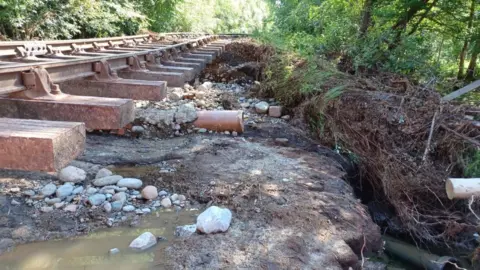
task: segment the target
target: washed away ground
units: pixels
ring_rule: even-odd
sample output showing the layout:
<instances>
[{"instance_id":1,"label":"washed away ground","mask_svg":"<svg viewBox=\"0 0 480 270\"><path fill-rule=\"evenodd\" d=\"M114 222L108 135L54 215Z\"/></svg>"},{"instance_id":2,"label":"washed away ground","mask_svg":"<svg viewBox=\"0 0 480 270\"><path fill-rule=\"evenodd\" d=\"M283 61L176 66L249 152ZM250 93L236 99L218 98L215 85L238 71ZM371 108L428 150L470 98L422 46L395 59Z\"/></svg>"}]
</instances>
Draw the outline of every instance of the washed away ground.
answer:
<instances>
[{"instance_id":1,"label":"washed away ground","mask_svg":"<svg viewBox=\"0 0 480 270\"><path fill-rule=\"evenodd\" d=\"M233 220L228 232L211 235L194 234L188 238L168 238L168 243L156 249L151 268L170 269L341 269L355 268L377 269L378 264L368 260L383 249L379 227L373 223L365 206L355 197L352 187L345 181L348 162L336 153L310 139L305 129L300 129L291 125L292 120L276 118L256 114L251 106L260 100L249 97L248 88L257 86L254 82L258 67L249 63L215 80L224 82L209 89L202 100L175 100L175 93L194 91L187 86L182 89L169 89L170 100L162 102L137 102L137 118L134 124L141 127L122 136L99 132L88 134L86 152L71 164L87 171L88 176L83 185L87 187L101 168L107 167L118 174L143 180L144 185L153 185L162 190L185 195L188 202L184 208L174 207L175 211L187 211L191 208L203 209L211 205L229 208L233 213ZM57 175L52 174L0 171L0 252L7 252L22 243L51 240L85 234L110 226L140 226L143 217L134 212L124 213L105 213L101 207L93 208L85 204L73 213L58 209L45 213L27 203L28 198L22 193L26 190L37 189L51 182L58 183ZM246 115L246 132L237 136L223 133L201 133L188 123L174 123L170 115L165 116L161 111L170 110L174 114L186 106L201 109L243 109ZM212 79L212 74L204 73L200 81ZM109 217L116 222L109 224ZM273 105L274 100L266 99ZM196 223L194 217L190 224Z\"/></svg>"},{"instance_id":2,"label":"washed away ground","mask_svg":"<svg viewBox=\"0 0 480 270\"><path fill-rule=\"evenodd\" d=\"M110 135L100 136L88 136L86 153L73 163L92 172L101 167L112 165L136 164L139 159L143 165L149 165L147 170L131 170L133 175L141 178L145 184L153 184L178 193L185 194L192 205L216 205L227 207L233 211L234 219L228 232L214 235L197 235L184 239L175 239L167 249L158 251L156 265L170 269L264 268L269 269L342 269L351 266L358 266L360 253L368 254L381 248L379 229L371 220L364 206L354 197L352 188L342 179L346 174L336 161L321 154L322 148L305 139L285 122L259 124L258 131L238 137L223 135L194 135L163 140L122 138ZM105 213L84 209L85 213L68 214L60 210L49 213L40 213L25 205L11 206L9 195L2 195L2 238L10 238L17 242L37 241L70 236L104 226ZM50 176L31 173L23 175L12 173L12 179L3 171L2 176L3 190L53 180ZM292 139L293 144L279 145L274 141L276 137ZM276 130L276 136L264 136L262 130ZM161 167L174 168L173 172L160 173ZM82 223L78 220L83 217L91 221Z\"/></svg>"}]
</instances>

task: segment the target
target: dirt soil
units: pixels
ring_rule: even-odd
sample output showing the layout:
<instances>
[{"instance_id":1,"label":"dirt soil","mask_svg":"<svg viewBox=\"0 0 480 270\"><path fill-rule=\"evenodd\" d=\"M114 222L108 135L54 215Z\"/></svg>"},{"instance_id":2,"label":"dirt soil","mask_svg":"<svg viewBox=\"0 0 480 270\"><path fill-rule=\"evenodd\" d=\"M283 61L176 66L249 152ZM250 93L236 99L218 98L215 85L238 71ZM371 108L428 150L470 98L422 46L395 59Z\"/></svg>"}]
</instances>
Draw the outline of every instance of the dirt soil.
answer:
<instances>
[{"instance_id":1,"label":"dirt soil","mask_svg":"<svg viewBox=\"0 0 480 270\"><path fill-rule=\"evenodd\" d=\"M364 244L364 254L379 250L381 246L379 229L371 220L364 206L354 197L352 189L342 178L345 174L340 165L333 159L321 154L322 148L313 144L286 123L276 124L277 134L273 137L262 131L272 129L271 122L258 125L257 132L250 132L248 137L236 137L217 135L195 135L165 140L149 140L93 135L88 137L86 153L73 164L91 171L100 166L118 165L148 164L152 167L169 165L177 171L170 173L160 173L156 169L139 174L146 184L168 187L172 190L186 195L191 200L199 204L218 205L230 208L235 216L228 233L211 235L196 235L186 239L180 239L158 255L158 265L168 268L181 269L247 268L290 269L343 269L357 265ZM12 238L18 243L65 237L87 232L105 226L105 215L100 211L91 211L85 208L74 216L61 211L49 213L36 213L29 207L22 205L12 206L8 195L2 197L1 238ZM3 190L50 179L51 175L10 173L2 172ZM274 138L292 138L292 142L280 145L275 142ZM86 222L79 222L82 217Z\"/></svg>"},{"instance_id":2,"label":"dirt soil","mask_svg":"<svg viewBox=\"0 0 480 270\"><path fill-rule=\"evenodd\" d=\"M264 121L260 121L254 125L247 125L247 132L237 137L228 135L194 133L179 137L165 138L131 138L105 134L91 134L87 136L87 147L85 153L71 164L87 171L90 180L100 168L108 166L126 171L132 168L130 176L141 178L146 185L151 184L186 195L191 204L204 208L210 205L228 207L233 213L233 220L228 232L211 235L196 234L187 238L178 238L168 247L157 252L156 267L162 269L348 269L360 269L362 257L374 255L383 248L379 228L371 219L365 206L354 196L352 187L344 180L346 175L342 157L311 140L305 132L294 127L284 120L268 118ZM0 239L13 239L15 244L81 235L105 226L107 217L102 211L83 208L73 215L59 210L42 214L24 203L25 199L17 189L24 190L56 180L56 175L10 171L0 171ZM163 167L174 168L169 172L164 172ZM12 197L21 204L12 205ZM276 138L289 139L280 141Z\"/></svg>"}]
</instances>

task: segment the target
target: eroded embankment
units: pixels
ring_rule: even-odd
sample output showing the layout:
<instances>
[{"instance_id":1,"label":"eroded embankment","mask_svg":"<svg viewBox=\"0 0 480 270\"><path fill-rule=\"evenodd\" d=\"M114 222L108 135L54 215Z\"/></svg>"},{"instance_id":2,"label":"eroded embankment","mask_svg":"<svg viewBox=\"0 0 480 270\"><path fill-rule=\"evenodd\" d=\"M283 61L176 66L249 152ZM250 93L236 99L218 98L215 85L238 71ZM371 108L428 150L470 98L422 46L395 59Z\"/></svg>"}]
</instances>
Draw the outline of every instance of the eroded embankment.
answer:
<instances>
[{"instance_id":1,"label":"eroded embankment","mask_svg":"<svg viewBox=\"0 0 480 270\"><path fill-rule=\"evenodd\" d=\"M259 59L264 65L262 86L256 96L274 97L294 113L292 124L303 129L309 128L313 133L313 138L317 138L324 144L344 154L357 164L359 171L354 184L378 223L388 233L412 239L421 244L445 247L443 253L470 252L478 246L475 238L478 222L472 211L479 212L479 204L473 201L472 210L467 207L468 201L449 200L445 191L445 182L448 177L465 177L465 172L468 167L468 159L478 146L472 144L473 138L480 136L478 121L468 114L475 109L453 103L442 103L440 94L428 86L417 85L400 75L380 73L352 75L338 71L332 63L320 58L306 60L294 54L269 48L263 45L248 45L256 47L250 51L266 52Z\"/></svg>"}]
</instances>

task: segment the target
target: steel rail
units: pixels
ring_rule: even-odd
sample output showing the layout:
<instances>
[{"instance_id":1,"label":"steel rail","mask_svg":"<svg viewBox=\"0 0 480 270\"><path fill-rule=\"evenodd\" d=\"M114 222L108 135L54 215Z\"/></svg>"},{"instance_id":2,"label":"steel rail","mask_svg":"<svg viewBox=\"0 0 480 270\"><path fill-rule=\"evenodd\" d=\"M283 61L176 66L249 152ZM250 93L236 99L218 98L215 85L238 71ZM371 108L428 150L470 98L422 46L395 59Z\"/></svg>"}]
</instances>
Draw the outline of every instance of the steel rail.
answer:
<instances>
[{"instance_id":1,"label":"steel rail","mask_svg":"<svg viewBox=\"0 0 480 270\"><path fill-rule=\"evenodd\" d=\"M45 68L67 66L78 64L97 62L103 59L107 60L112 59L124 58L133 56L137 56L146 55L151 53L162 52L192 44L197 42L207 37L202 37L184 42L171 45L166 45L161 47L145 49L141 51L136 51L121 53L97 56L92 56L87 59L74 59L62 60L60 61L56 60L41 62L30 63L12 62L2 62L2 65L0 65L0 74L5 73L27 71L35 67L41 67ZM140 49L135 47L134 47L131 49ZM98 51L97 53L102 53L102 51ZM48 58L40 58L43 60Z\"/></svg>"},{"instance_id":2,"label":"steel rail","mask_svg":"<svg viewBox=\"0 0 480 270\"><path fill-rule=\"evenodd\" d=\"M144 41L147 39L152 39L154 40L160 37L173 36L180 36L185 37L193 36L197 37L201 34L187 33L160 33L158 34L147 34L131 36L110 37L104 38L75 39L73 40L42 40L20 41L8 41L0 42L0 58L8 59L8 58L17 56L16 48L23 46L27 44L44 44L47 46L52 46L56 50L67 51L71 50L71 46L74 44L78 46L91 45L93 46L94 43L100 43L111 42L117 45L121 45L125 41L137 41L135 42Z\"/></svg>"},{"instance_id":3,"label":"steel rail","mask_svg":"<svg viewBox=\"0 0 480 270\"><path fill-rule=\"evenodd\" d=\"M143 56L165 52L185 46L193 45L206 38L216 37L214 36L206 36L171 45L158 45L163 47L154 48L150 48L140 51L135 51L122 53L108 54L77 59L52 59L38 58L44 62L26 63L11 62L11 64L4 64L0 65L0 95L8 94L26 89L22 80L22 73L37 67L41 67L46 69L54 83L58 83L70 80L83 78L92 76L96 74L94 70L94 63L101 61L107 61L112 70L121 70L129 67L128 60L131 57L140 57L139 62L146 62L146 58L141 58ZM76 55L67 55L71 57Z\"/></svg>"},{"instance_id":4,"label":"steel rail","mask_svg":"<svg viewBox=\"0 0 480 270\"><path fill-rule=\"evenodd\" d=\"M76 39L66 40L37 40L15 41L4 41L0 42L0 51L4 47L16 47L24 45L27 42L42 42L48 45L64 45L77 44L94 43L92 42L118 41L136 39L140 39L158 36L183 35L187 35L208 36L208 34L188 33L183 33L179 32L177 33L173 32L171 33L145 34L141 35L127 36L109 37L101 38Z\"/></svg>"}]
</instances>

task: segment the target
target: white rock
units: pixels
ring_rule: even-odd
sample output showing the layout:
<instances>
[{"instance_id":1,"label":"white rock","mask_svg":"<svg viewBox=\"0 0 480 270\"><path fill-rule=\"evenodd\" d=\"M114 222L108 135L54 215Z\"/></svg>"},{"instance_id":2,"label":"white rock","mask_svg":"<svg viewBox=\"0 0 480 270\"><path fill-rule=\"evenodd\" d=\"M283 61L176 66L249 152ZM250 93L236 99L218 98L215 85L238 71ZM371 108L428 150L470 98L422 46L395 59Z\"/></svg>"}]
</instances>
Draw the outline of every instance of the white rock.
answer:
<instances>
[{"instance_id":1,"label":"white rock","mask_svg":"<svg viewBox=\"0 0 480 270\"><path fill-rule=\"evenodd\" d=\"M62 201L61 200L60 198L55 198L51 199L49 198L45 198L45 202L49 205L53 205Z\"/></svg>"},{"instance_id":2,"label":"white rock","mask_svg":"<svg viewBox=\"0 0 480 270\"><path fill-rule=\"evenodd\" d=\"M199 231L207 234L219 232L226 232L231 224L232 214L230 210L226 208L220 208L216 206L211 206L197 217L197 222L196 224Z\"/></svg>"},{"instance_id":3,"label":"white rock","mask_svg":"<svg viewBox=\"0 0 480 270\"><path fill-rule=\"evenodd\" d=\"M197 119L197 112L193 103L188 103L179 106L176 113L175 114L175 121L176 123L181 124L185 123L192 122Z\"/></svg>"},{"instance_id":4,"label":"white rock","mask_svg":"<svg viewBox=\"0 0 480 270\"><path fill-rule=\"evenodd\" d=\"M124 203L120 201L113 201L111 204L112 210L116 212L122 210L123 205Z\"/></svg>"},{"instance_id":5,"label":"white rock","mask_svg":"<svg viewBox=\"0 0 480 270\"><path fill-rule=\"evenodd\" d=\"M161 205L166 208L172 207L171 206L172 204L170 198L165 198L161 200Z\"/></svg>"},{"instance_id":6,"label":"white rock","mask_svg":"<svg viewBox=\"0 0 480 270\"><path fill-rule=\"evenodd\" d=\"M71 182L75 183L80 182L85 180L87 175L85 171L79 168L72 166L68 166L60 171L59 175L59 179L63 182Z\"/></svg>"},{"instance_id":7,"label":"white rock","mask_svg":"<svg viewBox=\"0 0 480 270\"><path fill-rule=\"evenodd\" d=\"M65 211L72 212L76 212L77 210L78 205L72 204L68 205L64 208Z\"/></svg>"},{"instance_id":8,"label":"white rock","mask_svg":"<svg viewBox=\"0 0 480 270\"><path fill-rule=\"evenodd\" d=\"M109 176L113 175L113 174L110 170L106 168L103 168L99 170L96 175L95 179L103 178Z\"/></svg>"},{"instance_id":9,"label":"white rock","mask_svg":"<svg viewBox=\"0 0 480 270\"><path fill-rule=\"evenodd\" d=\"M112 205L108 202L105 202L103 205L104 210L108 213L110 213L112 209Z\"/></svg>"},{"instance_id":10,"label":"white rock","mask_svg":"<svg viewBox=\"0 0 480 270\"><path fill-rule=\"evenodd\" d=\"M267 102L263 101L261 102L259 102L255 104L255 109L257 113L261 113L262 114L267 113L269 108L269 104Z\"/></svg>"},{"instance_id":11,"label":"white rock","mask_svg":"<svg viewBox=\"0 0 480 270\"><path fill-rule=\"evenodd\" d=\"M177 194L173 194L174 195L171 195L170 199L172 200L170 201L174 201L178 200L179 195Z\"/></svg>"},{"instance_id":12,"label":"white rock","mask_svg":"<svg viewBox=\"0 0 480 270\"><path fill-rule=\"evenodd\" d=\"M201 99L205 98L206 94L204 91L196 91L195 94L195 98L200 99Z\"/></svg>"},{"instance_id":13,"label":"white rock","mask_svg":"<svg viewBox=\"0 0 480 270\"><path fill-rule=\"evenodd\" d=\"M56 190L56 196L61 199L63 199L71 195L73 191L74 187L73 185L69 184L65 184L61 186Z\"/></svg>"},{"instance_id":14,"label":"white rock","mask_svg":"<svg viewBox=\"0 0 480 270\"><path fill-rule=\"evenodd\" d=\"M81 185L80 187L75 188L72 192L73 195L74 193L74 195L82 193L84 189Z\"/></svg>"},{"instance_id":15,"label":"white rock","mask_svg":"<svg viewBox=\"0 0 480 270\"><path fill-rule=\"evenodd\" d=\"M56 185L50 183L50 184L45 185L42 189L41 192L42 195L46 196L50 196L54 194L57 188Z\"/></svg>"},{"instance_id":16,"label":"white rock","mask_svg":"<svg viewBox=\"0 0 480 270\"><path fill-rule=\"evenodd\" d=\"M14 199L12 199L11 202L12 205L19 205L22 204Z\"/></svg>"},{"instance_id":17,"label":"white rock","mask_svg":"<svg viewBox=\"0 0 480 270\"><path fill-rule=\"evenodd\" d=\"M112 218L108 218L105 223L108 227L112 227L114 223L114 219Z\"/></svg>"},{"instance_id":18,"label":"white rock","mask_svg":"<svg viewBox=\"0 0 480 270\"><path fill-rule=\"evenodd\" d=\"M109 254L111 255L115 255L121 252L120 251L118 248L113 248L109 250Z\"/></svg>"},{"instance_id":19,"label":"white rock","mask_svg":"<svg viewBox=\"0 0 480 270\"><path fill-rule=\"evenodd\" d=\"M143 184L143 183L140 179L132 178L124 178L117 182L117 186L121 187L125 187L133 189L139 189Z\"/></svg>"},{"instance_id":20,"label":"white rock","mask_svg":"<svg viewBox=\"0 0 480 270\"><path fill-rule=\"evenodd\" d=\"M46 206L42 207L41 206L40 210L45 213L51 212L53 211L53 207L49 207Z\"/></svg>"},{"instance_id":21,"label":"white rock","mask_svg":"<svg viewBox=\"0 0 480 270\"><path fill-rule=\"evenodd\" d=\"M141 126L133 126L131 130L134 133L141 134L145 132L145 128Z\"/></svg>"},{"instance_id":22,"label":"white rock","mask_svg":"<svg viewBox=\"0 0 480 270\"><path fill-rule=\"evenodd\" d=\"M183 95L184 95L183 90L184 89L180 88L175 87L177 88L172 88L171 91L168 96L170 100L174 101L178 101L183 99Z\"/></svg>"},{"instance_id":23,"label":"white rock","mask_svg":"<svg viewBox=\"0 0 480 270\"><path fill-rule=\"evenodd\" d=\"M164 190L163 190L159 192L158 196L161 197L168 195L168 192Z\"/></svg>"},{"instance_id":24,"label":"white rock","mask_svg":"<svg viewBox=\"0 0 480 270\"><path fill-rule=\"evenodd\" d=\"M106 198L107 197L103 194L96 194L89 196L88 201L92 206L96 206L100 205L105 202Z\"/></svg>"},{"instance_id":25,"label":"white rock","mask_svg":"<svg viewBox=\"0 0 480 270\"><path fill-rule=\"evenodd\" d=\"M122 204L126 202L127 199L126 194L125 192L120 192L112 196L112 201L120 201Z\"/></svg>"},{"instance_id":26,"label":"white rock","mask_svg":"<svg viewBox=\"0 0 480 270\"><path fill-rule=\"evenodd\" d=\"M35 192L32 190L27 190L23 192L23 194L29 197L31 197L35 195Z\"/></svg>"},{"instance_id":27,"label":"white rock","mask_svg":"<svg viewBox=\"0 0 480 270\"><path fill-rule=\"evenodd\" d=\"M188 237L192 235L196 232L197 228L196 224L191 225L177 226L175 230L175 236L180 237Z\"/></svg>"},{"instance_id":28,"label":"white rock","mask_svg":"<svg viewBox=\"0 0 480 270\"><path fill-rule=\"evenodd\" d=\"M206 106L206 102L203 100L196 100L195 102L198 108L199 107L204 107Z\"/></svg>"},{"instance_id":29,"label":"white rock","mask_svg":"<svg viewBox=\"0 0 480 270\"><path fill-rule=\"evenodd\" d=\"M197 90L202 91L207 91L213 87L213 83L209 82L204 82L203 84L197 87Z\"/></svg>"},{"instance_id":30,"label":"white rock","mask_svg":"<svg viewBox=\"0 0 480 270\"><path fill-rule=\"evenodd\" d=\"M149 232L145 232L138 237L130 243L129 248L136 251L143 251L148 249L156 245L157 241L156 236Z\"/></svg>"},{"instance_id":31,"label":"white rock","mask_svg":"<svg viewBox=\"0 0 480 270\"><path fill-rule=\"evenodd\" d=\"M160 127L163 125L167 126L171 126L171 125L174 120L175 113L175 109L166 110L162 110L155 108L147 108L149 109L141 110L136 110L137 118L144 118L146 122L152 125L160 125Z\"/></svg>"},{"instance_id":32,"label":"white rock","mask_svg":"<svg viewBox=\"0 0 480 270\"><path fill-rule=\"evenodd\" d=\"M96 188L90 187L88 188L87 188L86 192L89 196L90 195L94 194L98 192L98 189Z\"/></svg>"},{"instance_id":33,"label":"white rock","mask_svg":"<svg viewBox=\"0 0 480 270\"><path fill-rule=\"evenodd\" d=\"M99 192L103 194L109 194L111 195L115 194L115 190L113 189L103 189Z\"/></svg>"},{"instance_id":34,"label":"white rock","mask_svg":"<svg viewBox=\"0 0 480 270\"><path fill-rule=\"evenodd\" d=\"M95 179L93 183L93 185L97 186L101 186L114 185L118 183L123 177L119 175L111 175L113 176L108 176L101 178Z\"/></svg>"},{"instance_id":35,"label":"white rock","mask_svg":"<svg viewBox=\"0 0 480 270\"><path fill-rule=\"evenodd\" d=\"M136 208L132 205L129 205L125 206L121 209L126 212L130 212L135 211Z\"/></svg>"},{"instance_id":36,"label":"white rock","mask_svg":"<svg viewBox=\"0 0 480 270\"><path fill-rule=\"evenodd\" d=\"M179 195L178 198L178 200L182 202L186 200L186 196L183 195Z\"/></svg>"},{"instance_id":37,"label":"white rock","mask_svg":"<svg viewBox=\"0 0 480 270\"><path fill-rule=\"evenodd\" d=\"M242 103L239 105L243 108L249 108L250 107L250 103L246 102Z\"/></svg>"},{"instance_id":38,"label":"white rock","mask_svg":"<svg viewBox=\"0 0 480 270\"><path fill-rule=\"evenodd\" d=\"M148 208L144 208L140 210L145 214L151 213L151 210Z\"/></svg>"},{"instance_id":39,"label":"white rock","mask_svg":"<svg viewBox=\"0 0 480 270\"><path fill-rule=\"evenodd\" d=\"M56 209L62 208L64 206L65 202L58 202L60 203L55 203L54 206Z\"/></svg>"}]
</instances>

